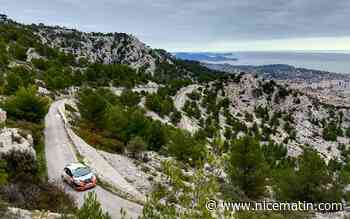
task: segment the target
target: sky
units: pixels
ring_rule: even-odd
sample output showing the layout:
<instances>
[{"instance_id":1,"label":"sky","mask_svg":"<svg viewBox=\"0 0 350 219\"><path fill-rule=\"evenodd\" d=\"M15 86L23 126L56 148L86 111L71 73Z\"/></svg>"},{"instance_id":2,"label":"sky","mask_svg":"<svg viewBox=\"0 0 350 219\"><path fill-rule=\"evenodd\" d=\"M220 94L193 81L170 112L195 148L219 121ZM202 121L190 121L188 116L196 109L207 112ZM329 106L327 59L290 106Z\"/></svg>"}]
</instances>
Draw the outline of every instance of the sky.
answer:
<instances>
[{"instance_id":1,"label":"sky","mask_svg":"<svg viewBox=\"0 0 350 219\"><path fill-rule=\"evenodd\" d=\"M219 0L0 0L0 13L4 13L14 20L28 24L41 22L46 24L64 26L84 31L107 32L123 32L133 34L152 47L165 49L172 52L187 51L229 51L312 50L350 50L350 0Z\"/></svg>"}]
</instances>

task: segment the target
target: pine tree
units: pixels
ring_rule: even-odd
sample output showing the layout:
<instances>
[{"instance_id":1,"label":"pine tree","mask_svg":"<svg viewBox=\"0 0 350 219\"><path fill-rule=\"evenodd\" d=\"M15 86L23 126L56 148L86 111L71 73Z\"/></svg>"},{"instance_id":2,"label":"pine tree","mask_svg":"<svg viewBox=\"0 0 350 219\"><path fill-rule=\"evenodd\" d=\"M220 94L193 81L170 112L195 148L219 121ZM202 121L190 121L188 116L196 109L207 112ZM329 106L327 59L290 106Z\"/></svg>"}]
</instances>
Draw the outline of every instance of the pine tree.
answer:
<instances>
[{"instance_id":1,"label":"pine tree","mask_svg":"<svg viewBox=\"0 0 350 219\"><path fill-rule=\"evenodd\" d=\"M264 160L263 154L261 150L260 146L257 140L250 136L245 136L235 141L231 147L231 151L229 161L228 170L231 182L233 184L239 187L245 194L248 198L252 199L256 199L264 195L265 191L266 181L266 172L267 166Z\"/></svg>"}]
</instances>

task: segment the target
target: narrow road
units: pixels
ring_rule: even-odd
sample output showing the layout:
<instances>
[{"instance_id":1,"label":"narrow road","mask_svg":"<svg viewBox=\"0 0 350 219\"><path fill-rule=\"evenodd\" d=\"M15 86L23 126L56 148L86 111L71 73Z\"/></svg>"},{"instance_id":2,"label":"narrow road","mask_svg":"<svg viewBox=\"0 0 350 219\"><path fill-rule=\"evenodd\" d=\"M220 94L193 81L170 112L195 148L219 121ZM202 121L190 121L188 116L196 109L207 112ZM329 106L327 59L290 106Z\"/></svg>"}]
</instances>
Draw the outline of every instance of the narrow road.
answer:
<instances>
[{"instance_id":1,"label":"narrow road","mask_svg":"<svg viewBox=\"0 0 350 219\"><path fill-rule=\"evenodd\" d=\"M64 166L71 162L77 162L77 160L73 147L70 142L64 127L64 124L58 111L59 102L54 102L51 106L48 113L45 118L45 153L46 157L49 181L58 183L64 187L66 192L73 196L79 207L83 204L85 195L90 191L94 191L104 210L109 212L113 219L120 219L120 209L122 208L127 211L129 217L136 219L142 212L142 206L124 199L98 186L88 191L81 192L77 192L67 185L61 180L61 171L63 170Z\"/></svg>"},{"instance_id":2,"label":"narrow road","mask_svg":"<svg viewBox=\"0 0 350 219\"><path fill-rule=\"evenodd\" d=\"M189 98L188 99L187 94L189 94L200 87L199 85L193 84L195 85L190 85L186 87L184 87L178 91L174 98L174 105L177 110L181 112L183 112L183 110L182 109ZM188 131L191 133L195 133L200 128L198 124L194 120L189 117L184 113L182 115L181 121L178 123L177 127Z\"/></svg>"}]
</instances>

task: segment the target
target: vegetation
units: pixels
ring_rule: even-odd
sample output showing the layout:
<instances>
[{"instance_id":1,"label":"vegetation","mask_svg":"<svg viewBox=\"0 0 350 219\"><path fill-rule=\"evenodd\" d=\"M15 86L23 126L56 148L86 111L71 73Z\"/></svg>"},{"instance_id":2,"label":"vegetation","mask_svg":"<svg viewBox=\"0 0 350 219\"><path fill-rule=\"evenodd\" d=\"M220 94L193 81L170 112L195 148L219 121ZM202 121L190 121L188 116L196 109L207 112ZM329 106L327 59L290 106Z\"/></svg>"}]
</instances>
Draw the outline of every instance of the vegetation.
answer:
<instances>
[{"instance_id":1,"label":"vegetation","mask_svg":"<svg viewBox=\"0 0 350 219\"><path fill-rule=\"evenodd\" d=\"M11 97L5 102L4 107L8 114L13 117L19 119L24 119L31 122L39 122L43 119L46 114L48 109L49 101L47 98L41 97L37 95L36 87L33 86L26 88L23 87L18 90L15 95Z\"/></svg>"},{"instance_id":2,"label":"vegetation","mask_svg":"<svg viewBox=\"0 0 350 219\"><path fill-rule=\"evenodd\" d=\"M95 90L89 89L82 89L78 96L78 107L82 116L82 120L79 125L79 133L90 143L98 148L109 151L122 153L126 147L137 151L145 148L152 150L168 153L183 161L188 162L192 164L202 160L205 156L203 143L197 140L189 134L167 125L164 125L145 116L143 110L136 106L132 106L124 105L120 98L105 90L99 89Z\"/></svg>"},{"instance_id":3,"label":"vegetation","mask_svg":"<svg viewBox=\"0 0 350 219\"><path fill-rule=\"evenodd\" d=\"M323 138L328 141L336 141L338 136L343 136L343 132L342 128L338 126L336 122L331 122L328 124L326 124L323 130Z\"/></svg>"},{"instance_id":4,"label":"vegetation","mask_svg":"<svg viewBox=\"0 0 350 219\"><path fill-rule=\"evenodd\" d=\"M142 218L216 218L205 207L206 200L216 198L231 198L239 200L259 200L273 197L267 191L268 186L273 189L274 198L279 201L299 201L318 202L348 200L350 196L343 188L350 183L350 153L347 145L340 145L341 160L331 159L327 165L318 153L306 146L303 154L297 158L288 157L286 145L274 143L271 135L278 133L281 126L288 134L290 139L296 139L293 112L280 112L267 105L257 105L253 113L243 112L234 115L229 111L235 107L226 96L224 87L227 81L240 83L243 74L230 75L208 69L196 62L191 61L173 60L174 64L164 61L158 56L157 68L154 76L145 73L143 69L135 70L125 65L117 64L108 65L92 63L83 58L78 59L73 55L42 44L31 27L12 23L0 25L0 95L8 95L0 105L8 112L7 126L21 128L25 134L33 134L36 160L27 154L11 152L0 158L0 207L4 201L14 206L30 209L43 209L60 212L76 213L77 218L111 218L108 214L103 212L95 194L89 193L83 206L76 211L72 198L55 185L47 182L43 137L43 119L48 109L49 99L38 95L37 88L34 84L48 88L55 93L60 93L73 85L81 88L77 96L79 112L82 120L76 122L76 132L89 143L99 149L120 153L128 152L133 158L139 158L143 151L150 150L176 158L176 162L166 162L162 164L169 188L157 185L144 209ZM194 135L170 125L165 125L146 116L144 110L138 106L143 96L146 100L145 107L176 124L181 120L181 113L175 109L172 97L183 87L193 83L201 83L201 88L189 94L183 110L190 117L195 118L202 128ZM344 115L329 111L330 119L320 121L311 119L313 124L323 128L322 133L325 140L336 141L339 136L350 136L350 128L343 130ZM264 81L252 92L255 98L264 97L272 104L280 104L292 92L273 81ZM202 170L203 164L208 163L210 168L222 164L222 160L226 162L229 183ZM144 84L151 80L162 84L156 94L135 93L131 90L135 85ZM236 218L287 218L290 216L278 213L237 212ZM75 48L81 46L74 39L81 37L78 33L65 34L67 44ZM225 140L221 139L220 120L221 113L226 117L226 124L224 132ZM42 57L26 63L28 49L30 49ZM123 87L123 93L118 97L105 86ZM195 172L191 177L182 172L184 167ZM294 104L300 104L300 98L294 92ZM290 218L307 218L301 214L291 214ZM75 112L75 109L66 105L68 111ZM243 90L240 95L246 94Z\"/></svg>"},{"instance_id":5,"label":"vegetation","mask_svg":"<svg viewBox=\"0 0 350 219\"><path fill-rule=\"evenodd\" d=\"M228 167L228 172L230 177L231 183L238 186L244 193L249 199L257 199L265 195L266 190L265 186L267 185L266 179L267 173L267 165L264 158L261 148L257 140L249 136L246 136L235 141L231 147L231 149Z\"/></svg>"},{"instance_id":6,"label":"vegetation","mask_svg":"<svg viewBox=\"0 0 350 219\"><path fill-rule=\"evenodd\" d=\"M33 72L30 71L23 67L16 67L9 71L6 77L6 83L4 92L7 94L12 94L16 92L20 87L26 87L33 83Z\"/></svg>"},{"instance_id":7,"label":"vegetation","mask_svg":"<svg viewBox=\"0 0 350 219\"><path fill-rule=\"evenodd\" d=\"M322 202L339 201L343 196L343 188L349 181L349 173L345 172L344 170L333 173L329 171L325 162L318 154L319 153L309 150L305 150L303 154L298 161L299 165L299 169L286 168L279 173L277 178L277 189L276 189L278 198L284 201L294 201L298 200L317 203Z\"/></svg>"},{"instance_id":8,"label":"vegetation","mask_svg":"<svg viewBox=\"0 0 350 219\"><path fill-rule=\"evenodd\" d=\"M211 219L215 218L209 210L205 207L206 202L214 197L218 191L218 185L214 177L206 176L203 171L197 170L195 175L192 177L185 177L183 174L181 169L177 163L168 161L163 163L162 164L162 168L167 176L169 176L168 180L169 186L158 185L155 190L151 195L150 199L144 207L141 219L156 218L154 219L167 218L196 218ZM193 186L187 186L184 182L193 184ZM176 206L183 207L184 211L178 209Z\"/></svg>"},{"instance_id":9,"label":"vegetation","mask_svg":"<svg viewBox=\"0 0 350 219\"><path fill-rule=\"evenodd\" d=\"M198 107L197 103L193 101L186 101L184 107L183 106L183 111L186 112L189 117L192 118L200 119L201 117L201 112Z\"/></svg>"},{"instance_id":10,"label":"vegetation","mask_svg":"<svg viewBox=\"0 0 350 219\"><path fill-rule=\"evenodd\" d=\"M164 95L159 92L155 94L151 94L147 95L146 100L146 107L151 110L158 113L161 117L168 116L172 113L175 112L176 112L173 101L170 96Z\"/></svg>"},{"instance_id":11,"label":"vegetation","mask_svg":"<svg viewBox=\"0 0 350 219\"><path fill-rule=\"evenodd\" d=\"M206 156L206 150L204 144L204 142L199 141L195 139L188 133L184 131L180 130L174 130L170 132L170 139L166 147L169 154L173 155L178 159L187 162L191 164L195 164L199 162L199 164L201 164Z\"/></svg>"},{"instance_id":12,"label":"vegetation","mask_svg":"<svg viewBox=\"0 0 350 219\"><path fill-rule=\"evenodd\" d=\"M98 201L97 198L96 194L93 192L89 192L85 197L84 203L82 207L77 211L76 216L77 219L109 219L111 218L108 213L103 212L101 205Z\"/></svg>"},{"instance_id":13,"label":"vegetation","mask_svg":"<svg viewBox=\"0 0 350 219\"><path fill-rule=\"evenodd\" d=\"M139 158L141 152L145 151L146 149L146 145L144 141L141 137L137 137L133 138L128 142L127 147L128 152L131 153L134 158Z\"/></svg>"},{"instance_id":14,"label":"vegetation","mask_svg":"<svg viewBox=\"0 0 350 219\"><path fill-rule=\"evenodd\" d=\"M25 209L46 209L54 212L71 213L75 211L75 205L73 199L68 195L59 187L54 184L46 182L46 179L40 179L39 170L36 160L31 156L28 153L16 151L12 151L2 156L2 164L6 174L0 174L0 175L3 180L0 186L0 198L6 202L14 206Z\"/></svg>"}]
</instances>

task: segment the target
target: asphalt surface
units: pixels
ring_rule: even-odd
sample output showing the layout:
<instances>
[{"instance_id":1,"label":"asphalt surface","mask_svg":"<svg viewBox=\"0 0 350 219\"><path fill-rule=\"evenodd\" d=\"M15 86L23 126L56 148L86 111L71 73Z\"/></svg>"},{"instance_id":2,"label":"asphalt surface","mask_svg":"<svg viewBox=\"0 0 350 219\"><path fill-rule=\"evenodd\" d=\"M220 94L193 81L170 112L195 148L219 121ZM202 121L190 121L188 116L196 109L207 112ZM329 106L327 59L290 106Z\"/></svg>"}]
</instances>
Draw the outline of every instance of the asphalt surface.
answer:
<instances>
[{"instance_id":1,"label":"asphalt surface","mask_svg":"<svg viewBox=\"0 0 350 219\"><path fill-rule=\"evenodd\" d=\"M128 217L136 218L142 213L142 206L124 199L106 190L99 186L84 192L77 192L61 180L61 173L63 169L68 163L77 162L73 146L70 142L65 129L64 124L58 112L59 101L52 104L45 118L45 151L49 181L57 183L59 185L63 186L66 192L73 196L76 202L79 207L83 204L85 195L90 191L94 191L97 195L97 197L103 208L106 211L111 215L113 219L120 219L120 209L122 208L127 211Z\"/></svg>"}]
</instances>

